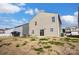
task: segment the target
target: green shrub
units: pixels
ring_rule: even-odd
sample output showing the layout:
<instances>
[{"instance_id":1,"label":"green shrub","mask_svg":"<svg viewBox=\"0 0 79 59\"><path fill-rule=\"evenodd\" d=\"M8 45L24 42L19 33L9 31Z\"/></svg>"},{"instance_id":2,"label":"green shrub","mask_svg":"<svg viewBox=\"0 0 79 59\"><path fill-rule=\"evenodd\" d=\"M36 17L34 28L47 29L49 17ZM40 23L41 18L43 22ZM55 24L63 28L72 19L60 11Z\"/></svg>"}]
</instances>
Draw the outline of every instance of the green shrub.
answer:
<instances>
[{"instance_id":1,"label":"green shrub","mask_svg":"<svg viewBox=\"0 0 79 59\"><path fill-rule=\"evenodd\" d=\"M4 44L0 45L0 47L4 46L2 45Z\"/></svg>"},{"instance_id":2,"label":"green shrub","mask_svg":"<svg viewBox=\"0 0 79 59\"><path fill-rule=\"evenodd\" d=\"M35 51L44 52L43 48L34 48Z\"/></svg>"},{"instance_id":3,"label":"green shrub","mask_svg":"<svg viewBox=\"0 0 79 59\"><path fill-rule=\"evenodd\" d=\"M78 42L79 40L79 39L72 38L74 39L69 38L65 38L64 41L71 42Z\"/></svg>"},{"instance_id":4,"label":"green shrub","mask_svg":"<svg viewBox=\"0 0 79 59\"><path fill-rule=\"evenodd\" d=\"M58 54L56 55L60 55L60 53L58 51L54 50L52 50Z\"/></svg>"},{"instance_id":5,"label":"green shrub","mask_svg":"<svg viewBox=\"0 0 79 59\"><path fill-rule=\"evenodd\" d=\"M65 39L63 40L68 42L72 39L68 38L64 38Z\"/></svg>"},{"instance_id":6,"label":"green shrub","mask_svg":"<svg viewBox=\"0 0 79 59\"><path fill-rule=\"evenodd\" d=\"M16 47L20 47L19 43L18 45L17 43Z\"/></svg>"},{"instance_id":7,"label":"green shrub","mask_svg":"<svg viewBox=\"0 0 79 59\"><path fill-rule=\"evenodd\" d=\"M79 38L79 35L68 35L67 37Z\"/></svg>"},{"instance_id":8,"label":"green shrub","mask_svg":"<svg viewBox=\"0 0 79 59\"><path fill-rule=\"evenodd\" d=\"M50 41L47 43L54 44L54 41Z\"/></svg>"},{"instance_id":9,"label":"green shrub","mask_svg":"<svg viewBox=\"0 0 79 59\"><path fill-rule=\"evenodd\" d=\"M61 37L64 37L64 33L61 33Z\"/></svg>"},{"instance_id":10,"label":"green shrub","mask_svg":"<svg viewBox=\"0 0 79 59\"><path fill-rule=\"evenodd\" d=\"M63 46L65 44L61 42L49 41L50 44L59 45Z\"/></svg>"},{"instance_id":11,"label":"green shrub","mask_svg":"<svg viewBox=\"0 0 79 59\"><path fill-rule=\"evenodd\" d=\"M65 44L61 42L54 42L55 45L59 45L63 46Z\"/></svg>"},{"instance_id":12,"label":"green shrub","mask_svg":"<svg viewBox=\"0 0 79 59\"><path fill-rule=\"evenodd\" d=\"M39 41L38 44L48 44L48 42L43 41Z\"/></svg>"},{"instance_id":13,"label":"green shrub","mask_svg":"<svg viewBox=\"0 0 79 59\"><path fill-rule=\"evenodd\" d=\"M35 41L35 38L32 38L31 41Z\"/></svg>"},{"instance_id":14,"label":"green shrub","mask_svg":"<svg viewBox=\"0 0 79 59\"><path fill-rule=\"evenodd\" d=\"M38 56L40 53L41 52L37 52Z\"/></svg>"},{"instance_id":15,"label":"green shrub","mask_svg":"<svg viewBox=\"0 0 79 59\"><path fill-rule=\"evenodd\" d=\"M3 41L1 40L0 40L1 43Z\"/></svg>"},{"instance_id":16,"label":"green shrub","mask_svg":"<svg viewBox=\"0 0 79 59\"><path fill-rule=\"evenodd\" d=\"M47 48L45 49L50 48L51 48L51 46L47 45L49 46L44 46L44 48Z\"/></svg>"},{"instance_id":17,"label":"green shrub","mask_svg":"<svg viewBox=\"0 0 79 59\"><path fill-rule=\"evenodd\" d=\"M23 46L27 44L27 41L26 41L21 45Z\"/></svg>"},{"instance_id":18,"label":"green shrub","mask_svg":"<svg viewBox=\"0 0 79 59\"><path fill-rule=\"evenodd\" d=\"M7 45L8 46L12 44L10 43L5 43L2 45Z\"/></svg>"},{"instance_id":19,"label":"green shrub","mask_svg":"<svg viewBox=\"0 0 79 59\"><path fill-rule=\"evenodd\" d=\"M39 40L49 40L46 38L42 38Z\"/></svg>"},{"instance_id":20,"label":"green shrub","mask_svg":"<svg viewBox=\"0 0 79 59\"><path fill-rule=\"evenodd\" d=\"M73 39L70 41L74 42L78 42L79 40L79 39Z\"/></svg>"}]
</instances>

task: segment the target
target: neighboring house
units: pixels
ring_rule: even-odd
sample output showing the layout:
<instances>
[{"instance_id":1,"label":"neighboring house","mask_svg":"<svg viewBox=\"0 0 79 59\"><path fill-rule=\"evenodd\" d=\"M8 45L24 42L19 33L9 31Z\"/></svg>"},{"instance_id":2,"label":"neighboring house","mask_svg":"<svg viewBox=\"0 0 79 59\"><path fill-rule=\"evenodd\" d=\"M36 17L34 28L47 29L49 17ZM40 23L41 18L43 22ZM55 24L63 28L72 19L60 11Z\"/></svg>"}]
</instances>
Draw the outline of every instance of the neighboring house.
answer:
<instances>
[{"instance_id":1,"label":"neighboring house","mask_svg":"<svg viewBox=\"0 0 79 59\"><path fill-rule=\"evenodd\" d=\"M30 21L29 26L29 35L36 36L47 36L60 37L61 33L61 23L60 16L58 14L54 13L40 13L38 14Z\"/></svg>"},{"instance_id":2,"label":"neighboring house","mask_svg":"<svg viewBox=\"0 0 79 59\"><path fill-rule=\"evenodd\" d=\"M8 28L10 29L6 29L5 32L5 36L12 36L11 32L15 31L14 30L14 28Z\"/></svg>"},{"instance_id":3,"label":"neighboring house","mask_svg":"<svg viewBox=\"0 0 79 59\"><path fill-rule=\"evenodd\" d=\"M4 34L5 32L5 30L4 29L0 29L0 34Z\"/></svg>"},{"instance_id":4,"label":"neighboring house","mask_svg":"<svg viewBox=\"0 0 79 59\"><path fill-rule=\"evenodd\" d=\"M25 36L29 35L29 23L24 24L19 26L14 27L14 28L13 32L14 31L20 32L20 36L22 36L27 35Z\"/></svg>"},{"instance_id":5,"label":"neighboring house","mask_svg":"<svg viewBox=\"0 0 79 59\"><path fill-rule=\"evenodd\" d=\"M68 35L79 35L79 28L75 26L71 27L65 28L65 34Z\"/></svg>"}]
</instances>

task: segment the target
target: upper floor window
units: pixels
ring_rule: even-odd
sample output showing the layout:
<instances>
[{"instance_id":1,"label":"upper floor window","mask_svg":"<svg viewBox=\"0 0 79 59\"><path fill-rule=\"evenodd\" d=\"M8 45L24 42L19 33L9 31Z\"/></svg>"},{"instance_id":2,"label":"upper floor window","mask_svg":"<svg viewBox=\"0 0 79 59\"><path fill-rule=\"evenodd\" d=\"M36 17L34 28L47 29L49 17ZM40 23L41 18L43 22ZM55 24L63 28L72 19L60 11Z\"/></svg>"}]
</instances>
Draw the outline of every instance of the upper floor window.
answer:
<instances>
[{"instance_id":1,"label":"upper floor window","mask_svg":"<svg viewBox=\"0 0 79 59\"><path fill-rule=\"evenodd\" d=\"M36 27L37 23L35 20L35 25Z\"/></svg>"},{"instance_id":2,"label":"upper floor window","mask_svg":"<svg viewBox=\"0 0 79 59\"><path fill-rule=\"evenodd\" d=\"M50 28L50 32L53 32L53 28Z\"/></svg>"},{"instance_id":3,"label":"upper floor window","mask_svg":"<svg viewBox=\"0 0 79 59\"><path fill-rule=\"evenodd\" d=\"M55 22L55 17L52 17L52 22Z\"/></svg>"}]
</instances>

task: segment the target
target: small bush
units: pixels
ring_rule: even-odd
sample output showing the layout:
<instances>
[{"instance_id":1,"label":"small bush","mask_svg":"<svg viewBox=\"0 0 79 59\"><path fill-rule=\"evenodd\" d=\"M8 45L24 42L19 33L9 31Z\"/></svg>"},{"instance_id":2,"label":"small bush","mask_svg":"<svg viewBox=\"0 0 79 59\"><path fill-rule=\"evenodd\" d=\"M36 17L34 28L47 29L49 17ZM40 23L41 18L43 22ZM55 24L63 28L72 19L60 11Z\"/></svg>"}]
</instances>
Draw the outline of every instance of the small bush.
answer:
<instances>
[{"instance_id":1,"label":"small bush","mask_svg":"<svg viewBox=\"0 0 79 59\"><path fill-rule=\"evenodd\" d=\"M35 41L35 38L32 38L31 41Z\"/></svg>"},{"instance_id":2,"label":"small bush","mask_svg":"<svg viewBox=\"0 0 79 59\"><path fill-rule=\"evenodd\" d=\"M4 46L2 45L4 44L0 45L0 47Z\"/></svg>"},{"instance_id":3,"label":"small bush","mask_svg":"<svg viewBox=\"0 0 79 59\"><path fill-rule=\"evenodd\" d=\"M65 44L61 42L49 41L50 44L59 45L63 46Z\"/></svg>"},{"instance_id":4,"label":"small bush","mask_svg":"<svg viewBox=\"0 0 79 59\"><path fill-rule=\"evenodd\" d=\"M68 38L64 38L65 39L63 40L68 42L72 39Z\"/></svg>"},{"instance_id":5,"label":"small bush","mask_svg":"<svg viewBox=\"0 0 79 59\"><path fill-rule=\"evenodd\" d=\"M61 33L61 37L64 37L64 33Z\"/></svg>"},{"instance_id":6,"label":"small bush","mask_svg":"<svg viewBox=\"0 0 79 59\"><path fill-rule=\"evenodd\" d=\"M42 38L39 40L49 40L46 38Z\"/></svg>"},{"instance_id":7,"label":"small bush","mask_svg":"<svg viewBox=\"0 0 79 59\"><path fill-rule=\"evenodd\" d=\"M4 43L3 45L4 45L8 46L12 44L10 43Z\"/></svg>"},{"instance_id":8,"label":"small bush","mask_svg":"<svg viewBox=\"0 0 79 59\"><path fill-rule=\"evenodd\" d=\"M20 47L19 43L18 45L17 43L16 47Z\"/></svg>"},{"instance_id":9,"label":"small bush","mask_svg":"<svg viewBox=\"0 0 79 59\"><path fill-rule=\"evenodd\" d=\"M41 44L48 44L48 42L41 42Z\"/></svg>"},{"instance_id":10,"label":"small bush","mask_svg":"<svg viewBox=\"0 0 79 59\"><path fill-rule=\"evenodd\" d=\"M27 41L26 41L21 45L23 46L27 44Z\"/></svg>"},{"instance_id":11,"label":"small bush","mask_svg":"<svg viewBox=\"0 0 79 59\"><path fill-rule=\"evenodd\" d=\"M56 55L60 55L60 53L58 51L54 50L52 50L58 54Z\"/></svg>"},{"instance_id":12,"label":"small bush","mask_svg":"<svg viewBox=\"0 0 79 59\"><path fill-rule=\"evenodd\" d=\"M67 37L79 38L79 35L68 35Z\"/></svg>"},{"instance_id":13,"label":"small bush","mask_svg":"<svg viewBox=\"0 0 79 59\"><path fill-rule=\"evenodd\" d=\"M54 44L54 41L50 41L47 43Z\"/></svg>"},{"instance_id":14,"label":"small bush","mask_svg":"<svg viewBox=\"0 0 79 59\"><path fill-rule=\"evenodd\" d=\"M79 39L76 39L72 38L74 39L69 38L65 38L64 41L71 42L78 42L79 40Z\"/></svg>"},{"instance_id":15,"label":"small bush","mask_svg":"<svg viewBox=\"0 0 79 59\"><path fill-rule=\"evenodd\" d=\"M1 40L0 40L1 43L3 41Z\"/></svg>"},{"instance_id":16,"label":"small bush","mask_svg":"<svg viewBox=\"0 0 79 59\"><path fill-rule=\"evenodd\" d=\"M40 53L41 52L37 52L38 56Z\"/></svg>"},{"instance_id":17,"label":"small bush","mask_svg":"<svg viewBox=\"0 0 79 59\"><path fill-rule=\"evenodd\" d=\"M63 46L65 44L61 42L54 42L55 45L59 45Z\"/></svg>"},{"instance_id":18,"label":"small bush","mask_svg":"<svg viewBox=\"0 0 79 59\"><path fill-rule=\"evenodd\" d=\"M35 51L44 52L43 48L34 48Z\"/></svg>"},{"instance_id":19,"label":"small bush","mask_svg":"<svg viewBox=\"0 0 79 59\"><path fill-rule=\"evenodd\" d=\"M47 45L49 46L44 46L44 48L47 48L45 49L50 48L51 48L51 46Z\"/></svg>"}]
</instances>

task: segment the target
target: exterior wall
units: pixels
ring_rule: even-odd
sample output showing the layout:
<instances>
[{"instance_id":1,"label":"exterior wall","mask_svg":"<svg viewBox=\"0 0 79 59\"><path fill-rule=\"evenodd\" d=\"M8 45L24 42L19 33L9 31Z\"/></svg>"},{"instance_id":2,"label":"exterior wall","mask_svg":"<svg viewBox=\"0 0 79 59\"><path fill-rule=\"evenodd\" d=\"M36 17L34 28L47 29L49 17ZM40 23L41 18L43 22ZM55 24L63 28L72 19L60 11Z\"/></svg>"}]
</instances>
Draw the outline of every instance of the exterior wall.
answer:
<instances>
[{"instance_id":1,"label":"exterior wall","mask_svg":"<svg viewBox=\"0 0 79 59\"><path fill-rule=\"evenodd\" d=\"M30 21L29 26L29 34L33 36L40 36L40 29L44 29L44 36L48 36L59 37L60 35L60 24L59 26L60 22L59 24L58 14L48 13L40 13ZM55 17L55 22L52 22L52 17ZM53 28L53 32L50 32L50 28ZM35 20L37 23L36 27L35 25ZM34 30L34 34L32 34L32 30Z\"/></svg>"},{"instance_id":2,"label":"exterior wall","mask_svg":"<svg viewBox=\"0 0 79 59\"><path fill-rule=\"evenodd\" d=\"M29 35L29 23L27 23L23 25L23 35L29 36L27 35Z\"/></svg>"}]
</instances>

